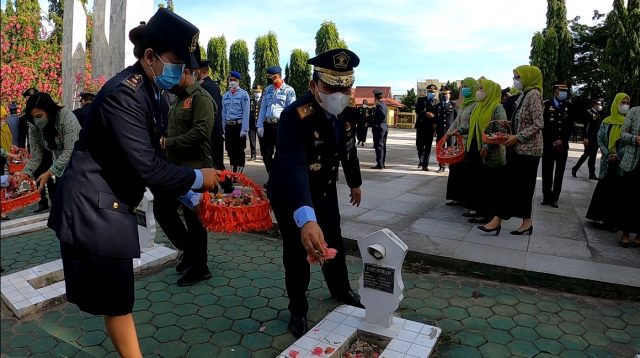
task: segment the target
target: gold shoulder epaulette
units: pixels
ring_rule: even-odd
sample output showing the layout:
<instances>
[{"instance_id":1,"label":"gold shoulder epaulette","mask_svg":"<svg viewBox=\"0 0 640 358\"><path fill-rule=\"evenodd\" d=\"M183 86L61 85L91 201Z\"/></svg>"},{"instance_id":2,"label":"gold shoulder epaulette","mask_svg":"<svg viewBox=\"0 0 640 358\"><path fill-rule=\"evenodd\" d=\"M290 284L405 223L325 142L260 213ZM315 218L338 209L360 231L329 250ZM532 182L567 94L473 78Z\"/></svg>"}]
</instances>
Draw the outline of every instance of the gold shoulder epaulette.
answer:
<instances>
[{"instance_id":1,"label":"gold shoulder epaulette","mask_svg":"<svg viewBox=\"0 0 640 358\"><path fill-rule=\"evenodd\" d=\"M296 108L298 114L301 120L314 113L314 109L312 103L308 103Z\"/></svg>"},{"instance_id":2,"label":"gold shoulder epaulette","mask_svg":"<svg viewBox=\"0 0 640 358\"><path fill-rule=\"evenodd\" d=\"M125 85L135 91L141 87L143 83L143 79L142 75L138 74L133 74L128 77L128 78L121 82Z\"/></svg>"}]
</instances>

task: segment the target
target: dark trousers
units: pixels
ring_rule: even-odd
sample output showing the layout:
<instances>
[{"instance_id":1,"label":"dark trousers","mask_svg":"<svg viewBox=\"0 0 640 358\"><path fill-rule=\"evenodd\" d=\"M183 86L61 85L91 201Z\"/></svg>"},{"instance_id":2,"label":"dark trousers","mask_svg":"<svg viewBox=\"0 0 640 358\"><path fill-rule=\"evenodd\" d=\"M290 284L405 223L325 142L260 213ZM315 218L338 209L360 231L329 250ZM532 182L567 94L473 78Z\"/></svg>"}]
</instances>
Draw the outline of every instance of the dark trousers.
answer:
<instances>
[{"instance_id":1,"label":"dark trousers","mask_svg":"<svg viewBox=\"0 0 640 358\"><path fill-rule=\"evenodd\" d=\"M624 210L619 210L620 215L618 227L625 232L640 234L640 221L637 219L640 218L640 206L637 204L640 203L640 186L637 184L640 183L640 165L637 165L633 171L629 172L623 172L621 183L622 192L624 193L625 200L629 203L635 203L627 206ZM619 202L616 206L620 206Z\"/></svg>"},{"instance_id":2,"label":"dark trousers","mask_svg":"<svg viewBox=\"0 0 640 358\"><path fill-rule=\"evenodd\" d=\"M386 125L379 127L373 127L372 130L374 146L376 157L376 161L377 165L384 167L385 163L386 155L386 144L388 132L388 129Z\"/></svg>"},{"instance_id":3,"label":"dark trousers","mask_svg":"<svg viewBox=\"0 0 640 358\"><path fill-rule=\"evenodd\" d=\"M418 153L419 159L419 165L422 167L428 167L429 159L432 147L434 135L433 125L426 123L417 129L416 134L416 145Z\"/></svg>"},{"instance_id":4,"label":"dark trousers","mask_svg":"<svg viewBox=\"0 0 640 358\"><path fill-rule=\"evenodd\" d=\"M306 259L307 253L301 243L300 232L293 219L292 211L280 206L278 202L272 199L273 208L283 240L283 262L285 270L285 283L289 300L289 309L293 317L306 316L309 307L306 295L310 280L310 266ZM319 225L323 232L325 240L329 247L337 249L337 256L322 265L322 271L331 295L335 297L343 295L351 289L348 276L343 239L341 235L337 194L334 186L330 192L320 200L314 200L314 207Z\"/></svg>"},{"instance_id":5,"label":"dark trousers","mask_svg":"<svg viewBox=\"0 0 640 358\"><path fill-rule=\"evenodd\" d=\"M260 148L263 159L265 166L267 172L270 173L273 164L273 160L276 148L277 138L277 123L268 123L264 122L264 131L262 139L260 142Z\"/></svg>"},{"instance_id":6,"label":"dark trousers","mask_svg":"<svg viewBox=\"0 0 640 358\"><path fill-rule=\"evenodd\" d=\"M499 203L496 208L497 216L503 219L508 219L512 217L518 217L524 219L530 219L532 212L532 202L535 191L539 163L541 157L516 154L508 156L507 163L506 173L508 183L504 184L507 189L506 193L498 195Z\"/></svg>"},{"instance_id":7,"label":"dark trousers","mask_svg":"<svg viewBox=\"0 0 640 358\"><path fill-rule=\"evenodd\" d=\"M245 165L245 159L246 137L240 137L242 123L237 124L231 125L227 124L225 127L225 135L226 149L229 157L230 163L234 170L239 166L244 167Z\"/></svg>"},{"instance_id":8,"label":"dark trousers","mask_svg":"<svg viewBox=\"0 0 640 358\"><path fill-rule=\"evenodd\" d=\"M215 168L219 170L225 170L224 159L224 137L220 136L212 136L212 157Z\"/></svg>"},{"instance_id":9,"label":"dark trousers","mask_svg":"<svg viewBox=\"0 0 640 358\"><path fill-rule=\"evenodd\" d=\"M368 128L366 124L362 122L358 122L356 131L357 141L362 143L366 143Z\"/></svg>"},{"instance_id":10,"label":"dark trousers","mask_svg":"<svg viewBox=\"0 0 640 358\"><path fill-rule=\"evenodd\" d=\"M183 260L187 260L189 266L195 270L207 270L207 232L198 217L197 213L179 203L175 197L158 194L154 198L154 205L153 209L156 220L171 242L176 248L184 252ZM178 207L182 207L184 224L178 213Z\"/></svg>"},{"instance_id":11,"label":"dark trousers","mask_svg":"<svg viewBox=\"0 0 640 358\"><path fill-rule=\"evenodd\" d=\"M250 153L251 159L255 159L257 155L257 150L256 141L257 133L256 128L252 128L251 130L250 128L248 135L250 147Z\"/></svg>"},{"instance_id":12,"label":"dark trousers","mask_svg":"<svg viewBox=\"0 0 640 358\"><path fill-rule=\"evenodd\" d=\"M568 149L564 148L558 150L550 145L544 148L542 159L542 182L543 202L554 203L558 201L561 191L562 185L568 154Z\"/></svg>"},{"instance_id":13,"label":"dark trousers","mask_svg":"<svg viewBox=\"0 0 640 358\"><path fill-rule=\"evenodd\" d=\"M47 192L52 203L55 196L57 186L57 182L51 177L46 184L46 190L42 190L40 194L42 199L38 202L40 206L48 207L49 203L47 199ZM52 154L49 150L43 149L42 152L42 158L40 166L33 172L34 180L51 168L53 163ZM56 178L56 180L60 180L60 178Z\"/></svg>"},{"instance_id":14,"label":"dark trousers","mask_svg":"<svg viewBox=\"0 0 640 358\"><path fill-rule=\"evenodd\" d=\"M588 159L588 163L587 161L589 172L589 176L596 176L595 170L595 166L597 155L598 147L597 143L590 141L588 145L585 147L584 152L579 159L574 168L578 170L584 162Z\"/></svg>"}]
</instances>

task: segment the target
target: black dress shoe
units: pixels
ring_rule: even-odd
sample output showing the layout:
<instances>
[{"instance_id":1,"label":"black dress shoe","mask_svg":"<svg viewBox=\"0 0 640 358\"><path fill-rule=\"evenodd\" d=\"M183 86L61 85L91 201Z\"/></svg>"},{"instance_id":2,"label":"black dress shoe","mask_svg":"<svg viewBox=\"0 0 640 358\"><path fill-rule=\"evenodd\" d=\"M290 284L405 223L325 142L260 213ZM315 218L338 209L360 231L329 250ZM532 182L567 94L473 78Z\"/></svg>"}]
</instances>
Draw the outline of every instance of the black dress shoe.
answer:
<instances>
[{"instance_id":1,"label":"black dress shoe","mask_svg":"<svg viewBox=\"0 0 640 358\"><path fill-rule=\"evenodd\" d=\"M530 227L526 229L521 231L517 230L511 231L510 234L513 235L522 235L526 234L530 236L531 235L532 235L533 230L533 226L531 225Z\"/></svg>"},{"instance_id":2,"label":"black dress shoe","mask_svg":"<svg viewBox=\"0 0 640 358\"><path fill-rule=\"evenodd\" d=\"M598 180L598 178L595 174L591 174L590 176L589 174L589 179L592 180Z\"/></svg>"},{"instance_id":3,"label":"black dress shoe","mask_svg":"<svg viewBox=\"0 0 640 358\"><path fill-rule=\"evenodd\" d=\"M359 295L351 290L350 290L345 293L340 295L333 296L335 299L345 304L356 307L365 309L363 308L366 308L361 304Z\"/></svg>"},{"instance_id":4,"label":"black dress shoe","mask_svg":"<svg viewBox=\"0 0 640 358\"><path fill-rule=\"evenodd\" d=\"M382 169L384 168L380 165L374 165L376 166L372 166L371 169Z\"/></svg>"},{"instance_id":5,"label":"black dress shoe","mask_svg":"<svg viewBox=\"0 0 640 358\"><path fill-rule=\"evenodd\" d=\"M553 202L549 205L554 208L558 208L559 207L557 202Z\"/></svg>"},{"instance_id":6,"label":"black dress shoe","mask_svg":"<svg viewBox=\"0 0 640 358\"><path fill-rule=\"evenodd\" d=\"M308 330L307 318L305 317L291 317L288 326L290 330L294 337L299 338L303 336Z\"/></svg>"},{"instance_id":7,"label":"black dress shoe","mask_svg":"<svg viewBox=\"0 0 640 358\"><path fill-rule=\"evenodd\" d=\"M427 166L423 166L422 169L422 171L429 171L428 167Z\"/></svg>"},{"instance_id":8,"label":"black dress shoe","mask_svg":"<svg viewBox=\"0 0 640 358\"><path fill-rule=\"evenodd\" d=\"M186 259L185 261L184 257L179 264L175 267L176 272L181 273L179 274L184 274L187 269L189 269L190 265Z\"/></svg>"},{"instance_id":9,"label":"black dress shoe","mask_svg":"<svg viewBox=\"0 0 640 358\"><path fill-rule=\"evenodd\" d=\"M41 213L46 211L49 210L49 206L47 205L39 205L39 207L35 210L32 212L35 214Z\"/></svg>"},{"instance_id":10,"label":"black dress shoe","mask_svg":"<svg viewBox=\"0 0 640 358\"><path fill-rule=\"evenodd\" d=\"M501 225L499 225L496 227L492 229L489 229L484 226L480 225L482 226L477 226L478 229L484 232L488 233L495 232L495 236L498 236L501 230Z\"/></svg>"},{"instance_id":11,"label":"black dress shoe","mask_svg":"<svg viewBox=\"0 0 640 358\"><path fill-rule=\"evenodd\" d=\"M576 178L577 178L577 168L573 167L572 166L571 172L573 177Z\"/></svg>"},{"instance_id":12,"label":"black dress shoe","mask_svg":"<svg viewBox=\"0 0 640 358\"><path fill-rule=\"evenodd\" d=\"M177 284L182 287L187 286L191 286L197 283L208 279L212 277L212 275L208 268L203 270L203 269L198 270L191 267L186 272L181 278L177 280Z\"/></svg>"},{"instance_id":13,"label":"black dress shoe","mask_svg":"<svg viewBox=\"0 0 640 358\"><path fill-rule=\"evenodd\" d=\"M439 170L438 168L437 173L443 173L445 171L445 167L439 167Z\"/></svg>"}]
</instances>

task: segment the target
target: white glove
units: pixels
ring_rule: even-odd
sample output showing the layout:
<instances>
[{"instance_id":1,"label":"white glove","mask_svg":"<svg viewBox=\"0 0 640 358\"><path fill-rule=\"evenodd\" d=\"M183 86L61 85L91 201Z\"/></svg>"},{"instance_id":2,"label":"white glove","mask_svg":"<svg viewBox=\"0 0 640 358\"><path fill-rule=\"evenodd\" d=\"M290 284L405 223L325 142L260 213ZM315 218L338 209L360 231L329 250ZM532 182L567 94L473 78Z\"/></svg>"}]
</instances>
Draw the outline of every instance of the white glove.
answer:
<instances>
[{"instance_id":1,"label":"white glove","mask_svg":"<svg viewBox=\"0 0 640 358\"><path fill-rule=\"evenodd\" d=\"M262 138L264 133L264 128L260 127L262 128L257 128L257 133L260 138Z\"/></svg>"},{"instance_id":2,"label":"white glove","mask_svg":"<svg viewBox=\"0 0 640 358\"><path fill-rule=\"evenodd\" d=\"M240 133L240 137L243 138L247 136L247 132L245 131L241 131Z\"/></svg>"}]
</instances>

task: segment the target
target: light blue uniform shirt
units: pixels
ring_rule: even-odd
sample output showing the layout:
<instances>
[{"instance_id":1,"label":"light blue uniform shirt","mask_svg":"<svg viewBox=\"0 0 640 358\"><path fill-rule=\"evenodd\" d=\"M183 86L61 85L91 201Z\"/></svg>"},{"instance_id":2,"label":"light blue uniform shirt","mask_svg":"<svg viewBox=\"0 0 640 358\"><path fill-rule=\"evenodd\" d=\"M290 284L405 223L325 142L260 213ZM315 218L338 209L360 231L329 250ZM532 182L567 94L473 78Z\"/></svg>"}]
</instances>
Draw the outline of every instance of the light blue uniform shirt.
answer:
<instances>
[{"instance_id":1,"label":"light blue uniform shirt","mask_svg":"<svg viewBox=\"0 0 640 358\"><path fill-rule=\"evenodd\" d=\"M249 129L250 99L248 94L245 90L238 88L234 95L230 90L223 95L222 102L222 125L224 130L227 121L234 120L242 120L242 124L241 133L248 133Z\"/></svg>"},{"instance_id":2,"label":"light blue uniform shirt","mask_svg":"<svg viewBox=\"0 0 640 358\"><path fill-rule=\"evenodd\" d=\"M263 123L267 120L273 118L280 118L281 113L285 107L293 103L296 99L296 95L293 88L285 83L278 90L272 85L267 86L263 93L259 116L258 119L257 128L263 128Z\"/></svg>"}]
</instances>

